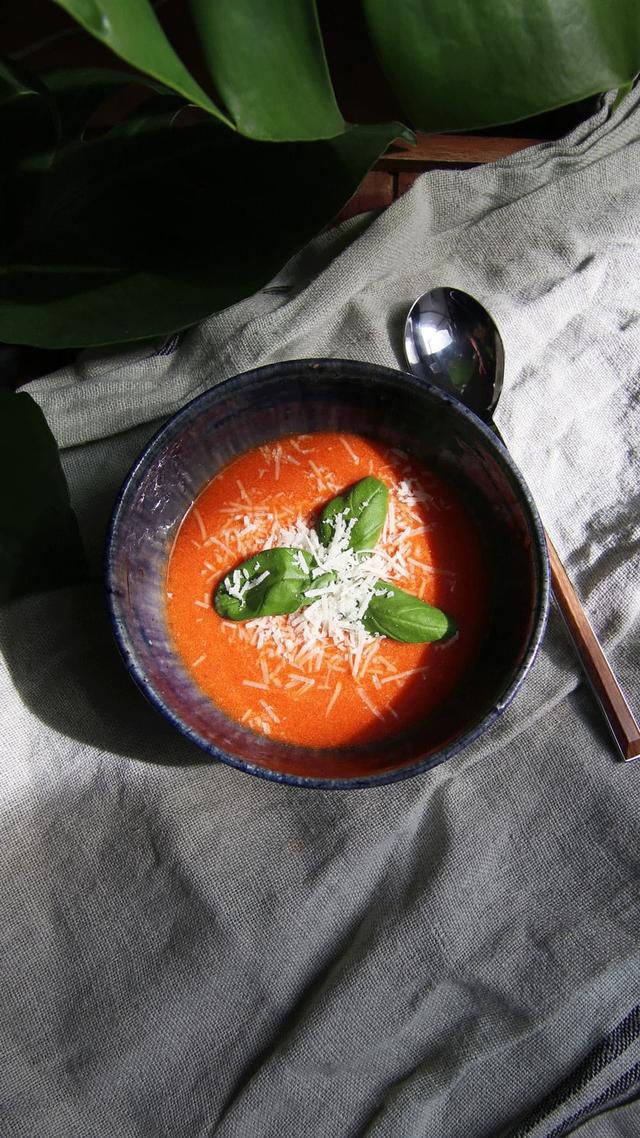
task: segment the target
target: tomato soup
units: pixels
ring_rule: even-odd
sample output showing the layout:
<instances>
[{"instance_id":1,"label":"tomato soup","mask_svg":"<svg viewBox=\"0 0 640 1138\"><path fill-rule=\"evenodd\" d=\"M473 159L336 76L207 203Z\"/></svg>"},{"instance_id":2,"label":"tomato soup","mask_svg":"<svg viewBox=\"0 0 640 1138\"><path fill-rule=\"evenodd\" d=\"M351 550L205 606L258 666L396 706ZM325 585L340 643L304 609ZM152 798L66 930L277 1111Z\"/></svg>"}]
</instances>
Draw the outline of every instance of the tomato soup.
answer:
<instances>
[{"instance_id":1,"label":"tomato soup","mask_svg":"<svg viewBox=\"0 0 640 1138\"><path fill-rule=\"evenodd\" d=\"M184 517L169 559L166 587L168 621L178 652L197 684L226 714L256 732L284 741L318 748L378 740L413 725L433 709L459 684L475 653L486 622L487 576L481 541L474 522L450 485L406 454L349 432L285 436L239 456L213 478ZM233 621L220 618L212 604L218 582L241 562L267 548L298 545L296 537L315 524L320 510L335 496L370 474L385 483L389 491L387 518L377 545L386 562L386 580L443 610L457 622L456 635L435 643L404 643L381 636L364 635L357 644L322 634L309 641L294 614Z\"/></svg>"}]
</instances>

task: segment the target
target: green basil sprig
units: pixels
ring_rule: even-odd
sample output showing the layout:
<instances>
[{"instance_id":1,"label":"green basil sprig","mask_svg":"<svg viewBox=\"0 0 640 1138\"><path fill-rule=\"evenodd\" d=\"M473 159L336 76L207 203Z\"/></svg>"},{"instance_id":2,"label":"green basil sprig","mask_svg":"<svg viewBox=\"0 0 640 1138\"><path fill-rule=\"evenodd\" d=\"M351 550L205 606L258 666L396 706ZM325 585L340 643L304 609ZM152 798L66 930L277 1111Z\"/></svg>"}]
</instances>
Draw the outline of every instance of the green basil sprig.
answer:
<instances>
[{"instance_id":1,"label":"green basil sprig","mask_svg":"<svg viewBox=\"0 0 640 1138\"><path fill-rule=\"evenodd\" d=\"M305 590L313 586L321 587L319 582L326 583L326 574L314 581L311 574L316 562L310 554L297 548L280 547L263 551L251 557L226 575L215 590L214 605L217 613L225 619L236 621L246 620L264 616L293 613L301 607L312 603L315 597L305 598Z\"/></svg>"},{"instance_id":2,"label":"green basil sprig","mask_svg":"<svg viewBox=\"0 0 640 1138\"><path fill-rule=\"evenodd\" d=\"M311 554L298 548L280 547L266 550L251 557L227 574L218 585L214 598L215 611L226 620L239 621L274 615L285 615L311 604L317 597L317 591L337 578L334 572L316 573L317 563ZM427 643L450 637L456 632L456 623L441 610L388 582L378 580L362 621L366 631L405 643ZM346 494L335 497L323 508L318 521L318 534L324 546L329 546L334 535L338 516L349 526L349 547L364 556L373 549L383 530L388 508L388 490L385 484L373 477L367 477L352 486Z\"/></svg>"},{"instance_id":3,"label":"green basil sprig","mask_svg":"<svg viewBox=\"0 0 640 1138\"><path fill-rule=\"evenodd\" d=\"M377 584L362 621L364 628L370 633L383 636L406 643L427 643L451 637L458 630L455 621L441 610L388 582L380 580Z\"/></svg>"},{"instance_id":4,"label":"green basil sprig","mask_svg":"<svg viewBox=\"0 0 640 1138\"><path fill-rule=\"evenodd\" d=\"M356 483L343 495L334 498L322 509L317 528L320 539L325 546L329 545L334 534L337 515L343 515L346 523L354 523L350 533L349 547L357 551L369 551L373 549L383 530L388 508L388 487L375 477L369 476Z\"/></svg>"}]
</instances>

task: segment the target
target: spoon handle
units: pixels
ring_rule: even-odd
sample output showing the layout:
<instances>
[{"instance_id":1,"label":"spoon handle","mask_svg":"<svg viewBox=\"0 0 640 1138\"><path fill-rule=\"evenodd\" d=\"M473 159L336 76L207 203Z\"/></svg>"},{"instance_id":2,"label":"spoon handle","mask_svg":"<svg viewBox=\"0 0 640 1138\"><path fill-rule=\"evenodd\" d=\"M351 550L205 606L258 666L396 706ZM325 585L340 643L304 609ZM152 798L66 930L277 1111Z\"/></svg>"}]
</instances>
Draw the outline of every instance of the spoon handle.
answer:
<instances>
[{"instance_id":1,"label":"spoon handle","mask_svg":"<svg viewBox=\"0 0 640 1138\"><path fill-rule=\"evenodd\" d=\"M567 626L585 672L595 694L599 701L623 760L629 762L640 758L640 729L633 715L558 555L547 533L546 537L554 596Z\"/></svg>"}]
</instances>

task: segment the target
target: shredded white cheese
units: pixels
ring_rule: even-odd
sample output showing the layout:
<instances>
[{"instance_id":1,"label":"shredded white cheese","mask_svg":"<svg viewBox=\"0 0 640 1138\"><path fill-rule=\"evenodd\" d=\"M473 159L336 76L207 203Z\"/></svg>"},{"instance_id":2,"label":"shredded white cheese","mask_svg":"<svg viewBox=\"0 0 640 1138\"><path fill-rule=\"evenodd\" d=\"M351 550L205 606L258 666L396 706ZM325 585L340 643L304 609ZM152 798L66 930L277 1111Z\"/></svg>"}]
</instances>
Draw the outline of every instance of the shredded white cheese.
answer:
<instances>
[{"instance_id":1,"label":"shredded white cheese","mask_svg":"<svg viewBox=\"0 0 640 1138\"><path fill-rule=\"evenodd\" d=\"M384 720L384 715L368 697L364 690L360 687L356 688L358 694L362 701L375 716L380 720Z\"/></svg>"},{"instance_id":2,"label":"shredded white cheese","mask_svg":"<svg viewBox=\"0 0 640 1138\"><path fill-rule=\"evenodd\" d=\"M325 715L328 717L332 710L339 696L340 692L342 688L342 682L338 681L335 686L333 693L326 708Z\"/></svg>"},{"instance_id":3,"label":"shredded white cheese","mask_svg":"<svg viewBox=\"0 0 640 1138\"><path fill-rule=\"evenodd\" d=\"M360 460L358 456L354 451L345 438L341 436L340 441L346 451L356 465L359 465Z\"/></svg>"},{"instance_id":4,"label":"shredded white cheese","mask_svg":"<svg viewBox=\"0 0 640 1138\"><path fill-rule=\"evenodd\" d=\"M309 572L305 553L315 561L311 574L313 584L306 592L306 599L312 602L288 617L272 617L246 622L256 649L271 648L276 656L300 669L320 671L324 655L323 645L332 644L343 653L354 678L364 675L376 650L369 654L369 644L379 639L366 632L362 622L372 596L385 594L378 583L381 578L393 581L406 581L411 575L411 565L424 571L430 568L411 557L411 546L405 543L406 530L399 526L395 503L390 495L386 526L387 550L380 545L363 558L348 544L356 519L346 520L346 513L338 513L331 518L332 536L327 546L322 543L315 528L287 509L288 520L280 520L277 513L258 507L249 515L245 507L240 516L243 523L243 535L255 529L262 533L270 525L263 548L285 546L298 550L296 560L301 572ZM249 581L246 572L235 571L229 576L227 587L230 595L242 602L248 592L267 579L268 570ZM400 499L415 500L421 490L408 479L401 483ZM283 449L275 445L268 452L278 474ZM326 472L310 461L312 472L324 481ZM330 577L322 584L315 584L323 577Z\"/></svg>"},{"instance_id":5,"label":"shredded white cheese","mask_svg":"<svg viewBox=\"0 0 640 1138\"><path fill-rule=\"evenodd\" d=\"M381 685L394 681L399 681L412 676L425 673L429 670L428 666L424 666L407 670L402 672L396 672L395 674L385 677L380 680Z\"/></svg>"},{"instance_id":6,"label":"shredded white cheese","mask_svg":"<svg viewBox=\"0 0 640 1138\"><path fill-rule=\"evenodd\" d=\"M197 507L194 504L193 509L193 514L198 524L201 536L203 542L207 539L207 532L202 515Z\"/></svg>"},{"instance_id":7,"label":"shredded white cheese","mask_svg":"<svg viewBox=\"0 0 640 1138\"><path fill-rule=\"evenodd\" d=\"M280 717L276 713L272 706L268 704L262 697L259 701L260 704L266 712L269 717L276 723L280 722Z\"/></svg>"},{"instance_id":8,"label":"shredded white cheese","mask_svg":"<svg viewBox=\"0 0 640 1138\"><path fill-rule=\"evenodd\" d=\"M367 673L376 692L382 696L384 684L426 674L427 667L400 671L379 651L381 639L368 633L362 622L372 596L393 595L379 581L394 582L424 597L426 583L434 572L453 579L456 575L437 569L414 556L414 539L426 536L431 528L425 516L425 506L439 508L406 464L399 483L392 477L385 523L379 544L363 558L348 546L355 519L348 523L344 513L331 518L331 541L323 546L315 529L297 514L285 489L272 496L268 505L250 499L244 484L236 479L238 498L221 508L221 524L217 534L207 534L203 517L193 508L205 551L211 560L202 560L204 586L231 562L263 549L287 546L297 551L296 563L303 575L309 573L307 556L313 559L306 605L292 614L223 624L235 641L246 642L259 652L255 679L242 679L242 684L262 695L255 710L245 711L241 721L267 735L280 721L266 694L276 688L289 692L296 701L312 691L325 692L325 716L331 716L343 690L343 678L350 673L356 681L356 692L371 714L384 721L388 714L397 719L397 712L390 706L383 713L361 684ZM227 574L228 593L242 602L250 591L270 577L256 558L252 581L246 569ZM328 497L339 489L331 472L307 457L314 452L296 442L293 450L303 457L306 476ZM260 447L264 460L258 479L270 470L277 481L286 465L304 465L276 443ZM354 463L359 459L346 439L341 444ZM205 599L193 602L203 609L211 610L211 597L205 593ZM197 667L206 660L204 655L191 665ZM373 463L369 460L369 473L374 474Z\"/></svg>"},{"instance_id":9,"label":"shredded white cheese","mask_svg":"<svg viewBox=\"0 0 640 1138\"><path fill-rule=\"evenodd\" d=\"M323 545L314 529L301 519L296 519L293 525L281 530L278 540L280 544L303 550L313 557L317 565L312 576L318 579L324 574L332 574L334 579L307 591L307 598L313 598L312 603L291 616L288 621L302 647L297 659L315 650L326 640L348 651L353 674L357 675L365 646L374 638L363 629L362 621L378 580L387 570L386 558L376 549L366 558L361 558L349 545L350 535L356 520L347 521L344 513L339 513L332 518L333 530L331 540L327 546ZM318 671L322 661L321 656L316 664Z\"/></svg>"}]
</instances>

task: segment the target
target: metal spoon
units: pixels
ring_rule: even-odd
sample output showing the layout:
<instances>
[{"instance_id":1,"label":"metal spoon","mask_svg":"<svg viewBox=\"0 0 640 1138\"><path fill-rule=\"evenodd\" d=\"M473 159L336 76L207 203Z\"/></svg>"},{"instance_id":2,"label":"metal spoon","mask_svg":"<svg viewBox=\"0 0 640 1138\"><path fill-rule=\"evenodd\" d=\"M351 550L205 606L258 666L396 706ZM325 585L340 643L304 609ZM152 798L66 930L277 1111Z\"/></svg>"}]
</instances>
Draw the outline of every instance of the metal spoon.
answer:
<instances>
[{"instance_id":1,"label":"metal spoon","mask_svg":"<svg viewBox=\"0 0 640 1138\"><path fill-rule=\"evenodd\" d=\"M404 349L410 372L455 396L495 430L491 417L501 392L504 370L504 349L498 329L486 309L474 298L460 290L444 287L430 290L416 300L408 313L404 333ZM552 582L555 599L562 614L586 675L599 702L624 762L640 758L640 729L630 709L555 549L547 533L547 541Z\"/></svg>"}]
</instances>

